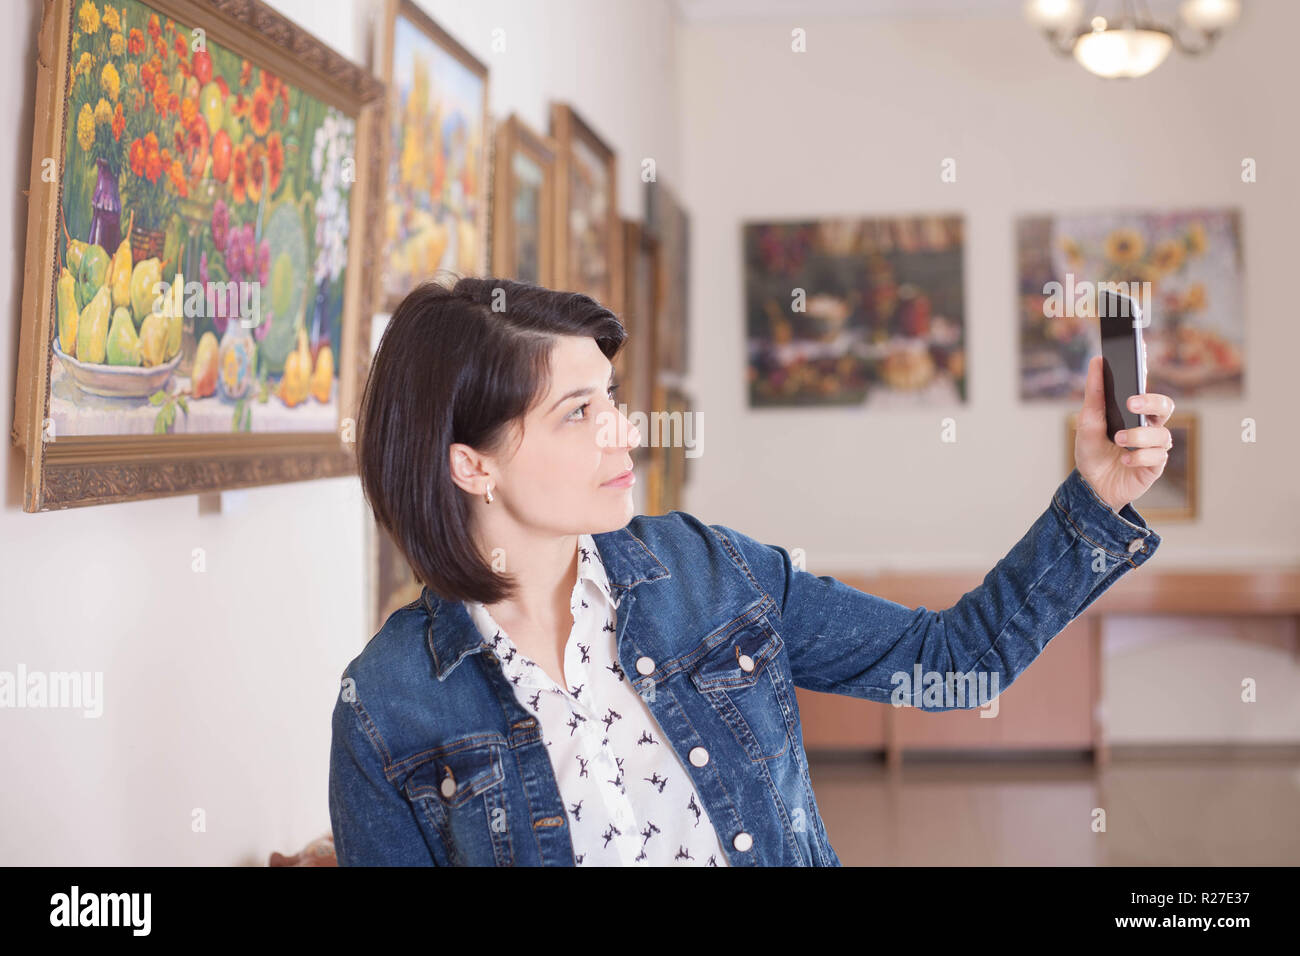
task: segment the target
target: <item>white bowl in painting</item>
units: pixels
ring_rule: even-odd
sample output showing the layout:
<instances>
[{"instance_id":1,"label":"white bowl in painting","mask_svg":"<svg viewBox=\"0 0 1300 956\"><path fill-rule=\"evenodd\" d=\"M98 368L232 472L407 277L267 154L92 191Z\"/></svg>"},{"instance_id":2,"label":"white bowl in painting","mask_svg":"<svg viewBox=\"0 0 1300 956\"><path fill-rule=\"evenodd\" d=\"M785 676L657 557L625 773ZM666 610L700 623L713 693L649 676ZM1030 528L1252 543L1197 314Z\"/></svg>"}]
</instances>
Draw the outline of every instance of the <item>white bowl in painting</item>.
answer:
<instances>
[{"instance_id":1,"label":"white bowl in painting","mask_svg":"<svg viewBox=\"0 0 1300 956\"><path fill-rule=\"evenodd\" d=\"M157 366L124 366L82 362L64 352L56 335L53 341L53 351L81 389L89 393L106 397L127 398L146 398L164 386L181 359L181 351L167 361Z\"/></svg>"}]
</instances>

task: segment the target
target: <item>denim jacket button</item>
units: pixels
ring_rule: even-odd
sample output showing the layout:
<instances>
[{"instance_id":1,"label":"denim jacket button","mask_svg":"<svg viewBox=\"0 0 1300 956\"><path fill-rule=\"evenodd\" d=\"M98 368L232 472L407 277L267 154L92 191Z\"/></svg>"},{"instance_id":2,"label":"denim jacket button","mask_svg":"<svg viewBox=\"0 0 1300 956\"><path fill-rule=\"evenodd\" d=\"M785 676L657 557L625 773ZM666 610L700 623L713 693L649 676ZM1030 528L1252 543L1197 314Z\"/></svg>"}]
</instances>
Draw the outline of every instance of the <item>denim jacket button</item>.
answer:
<instances>
[{"instance_id":1,"label":"denim jacket button","mask_svg":"<svg viewBox=\"0 0 1300 956\"><path fill-rule=\"evenodd\" d=\"M752 658L748 655L741 655L738 662L742 670L748 673L753 671L755 664Z\"/></svg>"},{"instance_id":2,"label":"denim jacket button","mask_svg":"<svg viewBox=\"0 0 1300 956\"><path fill-rule=\"evenodd\" d=\"M1129 543L1128 548L1129 553L1133 553L1141 549L1144 543L1143 539L1139 537L1140 538L1135 538Z\"/></svg>"},{"instance_id":3,"label":"denim jacket button","mask_svg":"<svg viewBox=\"0 0 1300 956\"><path fill-rule=\"evenodd\" d=\"M693 748L689 753L690 762L697 767L701 767L707 764L709 760L709 753L704 747L698 746Z\"/></svg>"},{"instance_id":4,"label":"denim jacket button","mask_svg":"<svg viewBox=\"0 0 1300 956\"><path fill-rule=\"evenodd\" d=\"M455 795L456 789L456 784L451 774L449 772L442 782L440 788L442 795L446 798L450 798Z\"/></svg>"},{"instance_id":5,"label":"denim jacket button","mask_svg":"<svg viewBox=\"0 0 1300 956\"><path fill-rule=\"evenodd\" d=\"M745 832L738 833L733 841L733 845L736 850L743 852L747 851L752 848L753 842L751 835Z\"/></svg>"},{"instance_id":6,"label":"denim jacket button","mask_svg":"<svg viewBox=\"0 0 1300 956\"><path fill-rule=\"evenodd\" d=\"M636 660L636 668L639 674L646 675L653 673L655 666L653 659L647 656L642 656Z\"/></svg>"}]
</instances>

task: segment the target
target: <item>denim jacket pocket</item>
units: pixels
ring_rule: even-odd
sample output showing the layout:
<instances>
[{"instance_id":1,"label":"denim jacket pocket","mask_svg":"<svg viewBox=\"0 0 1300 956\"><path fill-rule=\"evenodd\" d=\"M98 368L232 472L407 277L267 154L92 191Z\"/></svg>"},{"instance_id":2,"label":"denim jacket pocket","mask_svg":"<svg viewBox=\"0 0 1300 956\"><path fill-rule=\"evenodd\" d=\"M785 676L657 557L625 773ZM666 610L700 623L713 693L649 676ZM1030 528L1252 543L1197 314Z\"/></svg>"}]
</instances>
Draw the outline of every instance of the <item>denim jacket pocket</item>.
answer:
<instances>
[{"instance_id":1,"label":"denim jacket pocket","mask_svg":"<svg viewBox=\"0 0 1300 956\"><path fill-rule=\"evenodd\" d=\"M453 865L510 865L512 861L509 829L507 825L502 752L507 743L496 735L475 734L460 739L421 756L421 762L410 771L405 783L405 791L410 800L436 830L444 845L449 863Z\"/></svg>"},{"instance_id":2,"label":"denim jacket pocket","mask_svg":"<svg viewBox=\"0 0 1300 956\"><path fill-rule=\"evenodd\" d=\"M720 641L715 634L707 638L696 652L700 659L690 671L691 681L699 692L705 695L752 760L765 760L780 756L787 751L790 739L789 733L790 707L776 660L783 647L781 637L761 618L727 634Z\"/></svg>"}]
</instances>

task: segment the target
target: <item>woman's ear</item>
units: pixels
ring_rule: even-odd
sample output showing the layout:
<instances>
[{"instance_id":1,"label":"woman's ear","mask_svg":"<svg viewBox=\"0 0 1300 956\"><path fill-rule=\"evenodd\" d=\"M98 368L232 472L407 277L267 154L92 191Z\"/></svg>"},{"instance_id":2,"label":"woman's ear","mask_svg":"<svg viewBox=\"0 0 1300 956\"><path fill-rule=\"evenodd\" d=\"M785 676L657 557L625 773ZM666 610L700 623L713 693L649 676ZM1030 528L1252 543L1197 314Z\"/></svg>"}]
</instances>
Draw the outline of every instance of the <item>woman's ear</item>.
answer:
<instances>
[{"instance_id":1,"label":"woman's ear","mask_svg":"<svg viewBox=\"0 0 1300 956\"><path fill-rule=\"evenodd\" d=\"M493 473L494 466L490 457L481 454L469 446L462 443L452 443L449 447L449 464L451 476L456 485L472 495L482 495L489 485L495 486L496 482Z\"/></svg>"}]
</instances>

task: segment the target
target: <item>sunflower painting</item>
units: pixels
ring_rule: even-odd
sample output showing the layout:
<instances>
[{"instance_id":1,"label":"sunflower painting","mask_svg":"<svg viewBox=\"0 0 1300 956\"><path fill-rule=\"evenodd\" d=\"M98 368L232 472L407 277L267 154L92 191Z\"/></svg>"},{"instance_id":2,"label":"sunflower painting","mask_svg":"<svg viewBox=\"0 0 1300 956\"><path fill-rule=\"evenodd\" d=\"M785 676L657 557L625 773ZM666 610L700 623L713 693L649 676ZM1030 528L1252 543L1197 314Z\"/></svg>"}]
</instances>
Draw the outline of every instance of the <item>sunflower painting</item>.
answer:
<instances>
[{"instance_id":1,"label":"sunflower painting","mask_svg":"<svg viewBox=\"0 0 1300 956\"><path fill-rule=\"evenodd\" d=\"M1099 328L1092 308L1097 282L1127 283L1126 288L1140 290L1149 312L1143 331L1148 363L1147 389L1174 397L1207 396L1240 397L1243 386L1244 321L1241 308L1242 264L1239 214L1234 210L1194 210L1182 212L1117 212L1023 217L1017 224L1021 374L1022 399L1057 398L1080 402L1089 358L1100 352Z\"/></svg>"}]
</instances>

